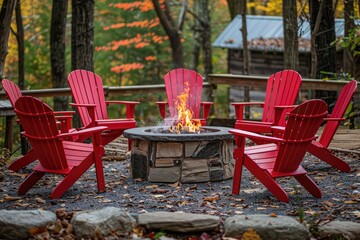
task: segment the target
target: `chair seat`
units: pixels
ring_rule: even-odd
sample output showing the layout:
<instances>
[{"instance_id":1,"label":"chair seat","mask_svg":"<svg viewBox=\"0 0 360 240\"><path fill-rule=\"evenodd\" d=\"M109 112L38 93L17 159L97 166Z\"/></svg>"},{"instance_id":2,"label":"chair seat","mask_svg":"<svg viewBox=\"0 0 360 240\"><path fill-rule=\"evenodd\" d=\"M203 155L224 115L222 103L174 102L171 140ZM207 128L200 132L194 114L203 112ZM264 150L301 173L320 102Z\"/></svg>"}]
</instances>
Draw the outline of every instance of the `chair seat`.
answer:
<instances>
[{"instance_id":1,"label":"chair seat","mask_svg":"<svg viewBox=\"0 0 360 240\"><path fill-rule=\"evenodd\" d=\"M249 158L246 159L251 159L251 161L255 162L257 166L263 170L266 170L273 178L281 177L299 175L306 174L306 173L305 169L301 166L299 166L297 170L288 172L281 172L281 173L273 171L273 170L276 160L278 153L278 148L276 144L265 144L246 147L244 152L247 157Z\"/></svg>"},{"instance_id":2,"label":"chair seat","mask_svg":"<svg viewBox=\"0 0 360 240\"><path fill-rule=\"evenodd\" d=\"M35 171L57 174L67 175L73 168L78 166L85 161L89 161L90 165L92 163L91 158L89 158L94 151L92 144L82 143L76 142L64 141L63 143L65 154L67 157L67 162L68 166L66 168L62 169L56 169L58 170L44 168L41 164L36 165L34 168Z\"/></svg>"}]
</instances>

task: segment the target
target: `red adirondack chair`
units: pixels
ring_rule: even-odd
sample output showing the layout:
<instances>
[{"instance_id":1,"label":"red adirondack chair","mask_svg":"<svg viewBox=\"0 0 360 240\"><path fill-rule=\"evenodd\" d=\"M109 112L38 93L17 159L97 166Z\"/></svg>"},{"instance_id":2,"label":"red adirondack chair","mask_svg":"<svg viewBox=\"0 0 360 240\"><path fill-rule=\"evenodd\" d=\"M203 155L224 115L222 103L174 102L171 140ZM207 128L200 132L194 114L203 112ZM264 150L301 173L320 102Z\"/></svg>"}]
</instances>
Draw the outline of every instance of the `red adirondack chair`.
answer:
<instances>
[{"instance_id":1,"label":"red adirondack chair","mask_svg":"<svg viewBox=\"0 0 360 240\"><path fill-rule=\"evenodd\" d=\"M27 193L46 173L64 175L64 179L55 187L51 194L50 198L60 198L94 163L96 169L97 185L100 192L105 190L105 186L102 162L102 157L104 154L103 146L100 145L100 134L107 127L95 127L69 133L59 133L54 113L50 107L36 98L29 96L23 96L18 99L15 104L15 111L20 120L25 131L23 134L28 138L39 162L33 169L33 172L19 185L18 194L21 195ZM87 136L92 135L92 144L82 143L71 141L65 141L66 138L83 134Z\"/></svg>"},{"instance_id":2,"label":"red adirondack chair","mask_svg":"<svg viewBox=\"0 0 360 240\"><path fill-rule=\"evenodd\" d=\"M308 152L309 152L320 159L328 163L334 167L342 171L347 172L351 170L348 164L339 158L334 155L328 148L334 136L341 121L345 120L343 117L346 110L357 88L357 80L352 80L343 87L337 100L333 110L330 115L326 119L326 124L320 137L319 141L313 140L308 148Z\"/></svg>"},{"instance_id":3,"label":"red adirondack chair","mask_svg":"<svg viewBox=\"0 0 360 240\"><path fill-rule=\"evenodd\" d=\"M276 120L280 126L284 126L285 122L285 115L290 110L288 106L294 104L300 88L302 80L300 74L293 70L283 70L272 75L268 78L266 90L265 101L263 102L253 102L231 103L235 107L236 121L234 128L259 133L271 133L271 127ZM263 107L262 120L258 121L244 120L243 115L245 106L258 106ZM283 105L288 111L283 111ZM279 117L279 119L275 119L275 115ZM275 114L276 110L280 113Z\"/></svg>"},{"instance_id":4,"label":"red adirondack chair","mask_svg":"<svg viewBox=\"0 0 360 240\"><path fill-rule=\"evenodd\" d=\"M235 166L233 182L232 193L239 194L242 174L242 167L245 166L279 201L288 202L289 198L287 194L275 180L277 178L293 176L301 184L315 197L319 198L323 197L321 191L318 187L308 176L306 171L300 164L307 150L308 145L316 138L315 135L327 113L327 106L325 102L321 100L311 100L301 104L289 112L286 127L272 127L278 131L283 131L283 137L266 136L259 134L236 129L228 131L234 134L236 138L237 146L233 155L236 162ZM257 145L245 147L245 138L255 139L272 143Z\"/></svg>"},{"instance_id":5,"label":"red adirondack chair","mask_svg":"<svg viewBox=\"0 0 360 240\"><path fill-rule=\"evenodd\" d=\"M167 102L155 102L159 107L161 117L166 121L171 121L177 118L178 113L177 104L178 100L178 96L186 92L187 87L189 91L188 93L189 95L187 101L187 108L190 109L193 115L193 119L196 119L200 121L202 126L206 126L206 120L210 112L210 109L213 104L212 102L201 102L202 94L203 82L203 78L200 74L195 71L187 69L182 68L178 68L170 71L164 77L164 81L166 90ZM169 116L166 116L166 106L168 106ZM201 115L201 108L202 110L202 118Z\"/></svg>"},{"instance_id":6,"label":"red adirondack chair","mask_svg":"<svg viewBox=\"0 0 360 240\"><path fill-rule=\"evenodd\" d=\"M90 71L82 70L73 70L68 77L68 81L75 104L71 104L77 107L82 123L85 128L97 126L106 126L109 130L104 131L101 136L101 141L102 145L105 145L117 138L127 129L136 127L136 122L134 118L135 106L140 102L126 101L106 101L101 78L100 76ZM109 119L106 107L110 104L121 104L126 106L126 118L118 119Z\"/></svg>"},{"instance_id":7,"label":"red adirondack chair","mask_svg":"<svg viewBox=\"0 0 360 240\"><path fill-rule=\"evenodd\" d=\"M11 81L7 79L3 79L2 82L3 88L13 108L15 109L15 103L22 95L20 88L16 84ZM71 131L72 131L71 125L72 115L76 112L72 111L57 111L59 112L55 112L56 116L56 120L60 123L60 131L64 133ZM9 169L13 171L17 171L31 163L36 160L36 155L32 149L28 153L21 157L15 160L9 165Z\"/></svg>"}]
</instances>

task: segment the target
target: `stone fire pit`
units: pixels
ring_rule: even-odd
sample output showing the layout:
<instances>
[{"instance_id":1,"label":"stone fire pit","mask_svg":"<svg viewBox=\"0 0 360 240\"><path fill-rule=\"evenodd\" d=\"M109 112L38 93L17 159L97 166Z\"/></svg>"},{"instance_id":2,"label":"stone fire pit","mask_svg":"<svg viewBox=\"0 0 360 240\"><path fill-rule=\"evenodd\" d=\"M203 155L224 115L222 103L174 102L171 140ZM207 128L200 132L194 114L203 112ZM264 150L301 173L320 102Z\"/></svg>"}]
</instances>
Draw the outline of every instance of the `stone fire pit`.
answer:
<instances>
[{"instance_id":1,"label":"stone fire pit","mask_svg":"<svg viewBox=\"0 0 360 240\"><path fill-rule=\"evenodd\" d=\"M132 177L154 182L165 182L170 183L179 181L183 183L215 181L223 180L233 177L233 172L234 162L232 157L233 149L233 135L228 132L229 128L219 127L207 127L202 127L201 133L185 133L179 134L166 132L166 127L145 127L129 129L124 131L123 135L127 138L132 140L131 159L131 169Z\"/></svg>"}]
</instances>

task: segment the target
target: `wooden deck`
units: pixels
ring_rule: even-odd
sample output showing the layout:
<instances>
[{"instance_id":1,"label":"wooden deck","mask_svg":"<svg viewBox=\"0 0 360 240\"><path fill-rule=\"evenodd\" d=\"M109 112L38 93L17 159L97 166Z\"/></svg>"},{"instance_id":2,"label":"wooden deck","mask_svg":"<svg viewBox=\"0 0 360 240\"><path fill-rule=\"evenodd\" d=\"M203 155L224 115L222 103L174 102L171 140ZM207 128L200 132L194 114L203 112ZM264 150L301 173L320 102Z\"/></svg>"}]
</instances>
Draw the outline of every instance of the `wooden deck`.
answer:
<instances>
[{"instance_id":1,"label":"wooden deck","mask_svg":"<svg viewBox=\"0 0 360 240\"><path fill-rule=\"evenodd\" d=\"M330 145L330 148L334 150L340 150L344 151L348 150L352 150L352 152L360 154L360 129L348 129L348 128L344 126L340 126L337 131ZM321 128L318 133L320 136L323 129Z\"/></svg>"}]
</instances>

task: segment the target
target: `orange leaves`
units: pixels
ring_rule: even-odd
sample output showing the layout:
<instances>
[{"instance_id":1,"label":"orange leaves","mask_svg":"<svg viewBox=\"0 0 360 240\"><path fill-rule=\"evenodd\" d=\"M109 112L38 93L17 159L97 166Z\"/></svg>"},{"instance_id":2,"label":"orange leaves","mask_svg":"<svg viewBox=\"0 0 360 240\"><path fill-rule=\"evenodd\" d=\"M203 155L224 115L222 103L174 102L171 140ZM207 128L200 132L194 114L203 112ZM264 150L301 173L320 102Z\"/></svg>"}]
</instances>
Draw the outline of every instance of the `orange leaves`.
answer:
<instances>
[{"instance_id":1,"label":"orange leaves","mask_svg":"<svg viewBox=\"0 0 360 240\"><path fill-rule=\"evenodd\" d=\"M155 61L157 58L154 56L146 56L145 59L147 61Z\"/></svg>"},{"instance_id":2,"label":"orange leaves","mask_svg":"<svg viewBox=\"0 0 360 240\"><path fill-rule=\"evenodd\" d=\"M151 44L151 40L155 43L162 44L165 39L166 41L167 37L168 36L162 37L164 36L159 36L154 33L150 33L143 35L137 34L137 36L133 38L125 39L117 41L114 41L105 46L99 46L94 49L97 51L110 51L110 50L114 51L118 49L120 48L118 47L128 47L143 48L150 45Z\"/></svg>"},{"instance_id":3,"label":"orange leaves","mask_svg":"<svg viewBox=\"0 0 360 240\"><path fill-rule=\"evenodd\" d=\"M126 26L126 24L124 23L119 23L117 24L113 24L110 26L105 27L102 29L106 30L113 29L118 29Z\"/></svg>"},{"instance_id":4,"label":"orange leaves","mask_svg":"<svg viewBox=\"0 0 360 240\"><path fill-rule=\"evenodd\" d=\"M126 27L131 28L131 27L148 28L152 28L157 27L160 23L160 22L158 18L154 18L152 19L148 19L140 21L136 21L128 23L120 23L111 25L103 28L105 30L114 29L118 29Z\"/></svg>"},{"instance_id":5,"label":"orange leaves","mask_svg":"<svg viewBox=\"0 0 360 240\"><path fill-rule=\"evenodd\" d=\"M113 72L118 73L122 73L127 72L138 69L142 69L144 66L144 64L138 63L131 63L127 64L123 64L119 66L112 67L111 70Z\"/></svg>"},{"instance_id":6,"label":"orange leaves","mask_svg":"<svg viewBox=\"0 0 360 240\"><path fill-rule=\"evenodd\" d=\"M130 11L134 11L135 9L139 9L140 11L145 12L150 11L154 9L153 4L151 0L145 0L143 1L137 1L122 3L118 3L111 6L113 6L117 8ZM164 0L161 0L160 3L163 7L164 3Z\"/></svg>"},{"instance_id":7,"label":"orange leaves","mask_svg":"<svg viewBox=\"0 0 360 240\"><path fill-rule=\"evenodd\" d=\"M136 8L138 8L143 4L142 1L134 1L136 2L122 3L118 3L113 5L114 7L125 10L125 11L128 10L132 11Z\"/></svg>"},{"instance_id":8,"label":"orange leaves","mask_svg":"<svg viewBox=\"0 0 360 240\"><path fill-rule=\"evenodd\" d=\"M127 27L137 27L148 28L152 28L157 26L161 23L160 22L158 18L153 18L155 19L148 20L148 19L141 21L137 21L130 23L126 24Z\"/></svg>"}]
</instances>

